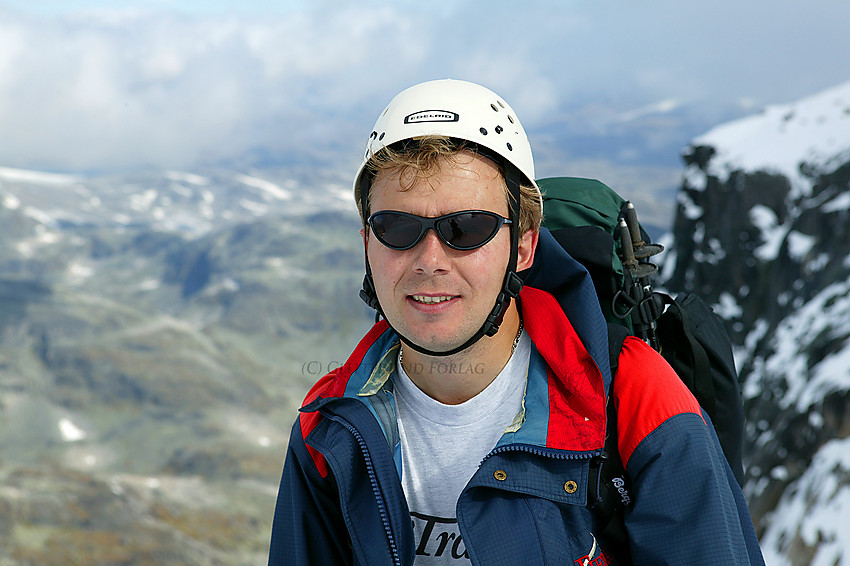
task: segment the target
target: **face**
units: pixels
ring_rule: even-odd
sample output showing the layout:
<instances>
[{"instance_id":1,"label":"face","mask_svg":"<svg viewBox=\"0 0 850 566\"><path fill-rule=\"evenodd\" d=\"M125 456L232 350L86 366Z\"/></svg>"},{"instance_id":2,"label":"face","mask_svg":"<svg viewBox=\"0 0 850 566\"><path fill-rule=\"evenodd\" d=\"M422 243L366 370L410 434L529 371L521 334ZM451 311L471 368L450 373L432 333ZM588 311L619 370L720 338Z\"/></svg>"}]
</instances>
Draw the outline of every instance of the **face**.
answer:
<instances>
[{"instance_id":1,"label":"face","mask_svg":"<svg viewBox=\"0 0 850 566\"><path fill-rule=\"evenodd\" d=\"M462 344L478 331L491 310L502 287L510 253L510 234L508 226L503 226L492 240L482 247L468 251L458 251L446 246L433 230L428 230L422 240L409 250L399 251L387 248L373 236L364 235L364 240L377 294L386 318L402 334L418 345L436 351L445 351ZM383 171L377 175L371 187L371 211L395 210L427 217L434 217L464 210L486 210L508 218L509 212L502 180L497 167L490 160L471 153L463 153L458 163L444 161L439 172L425 179L419 177L410 189L404 191L397 172ZM519 239L518 270L530 267L537 235L529 232Z\"/></svg>"}]
</instances>

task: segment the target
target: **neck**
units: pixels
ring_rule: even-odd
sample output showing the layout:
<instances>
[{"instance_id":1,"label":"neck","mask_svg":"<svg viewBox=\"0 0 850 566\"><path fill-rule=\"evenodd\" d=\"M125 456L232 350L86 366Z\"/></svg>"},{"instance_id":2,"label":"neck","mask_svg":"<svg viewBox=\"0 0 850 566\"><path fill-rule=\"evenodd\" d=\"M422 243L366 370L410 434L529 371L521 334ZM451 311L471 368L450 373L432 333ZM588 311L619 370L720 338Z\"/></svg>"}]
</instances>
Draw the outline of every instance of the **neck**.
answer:
<instances>
[{"instance_id":1,"label":"neck","mask_svg":"<svg viewBox=\"0 0 850 566\"><path fill-rule=\"evenodd\" d=\"M497 377L511 357L520 328L520 318L516 308L516 304L513 300L496 335L483 338L468 348L451 356L428 356L402 344L403 368L416 386L432 398L445 404L460 404L472 398L482 391Z\"/></svg>"}]
</instances>

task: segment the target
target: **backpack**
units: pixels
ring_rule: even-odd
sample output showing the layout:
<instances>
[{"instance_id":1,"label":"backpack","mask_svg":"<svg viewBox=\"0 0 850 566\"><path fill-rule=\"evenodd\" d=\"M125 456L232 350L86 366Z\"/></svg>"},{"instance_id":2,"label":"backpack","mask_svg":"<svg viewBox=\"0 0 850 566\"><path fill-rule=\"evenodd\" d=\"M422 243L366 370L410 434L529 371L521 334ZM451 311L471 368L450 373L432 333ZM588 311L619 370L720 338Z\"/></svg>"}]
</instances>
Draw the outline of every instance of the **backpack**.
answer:
<instances>
[{"instance_id":1,"label":"backpack","mask_svg":"<svg viewBox=\"0 0 850 566\"><path fill-rule=\"evenodd\" d=\"M584 266L592 279L601 310L608 323L608 347L612 378L616 379L619 354L626 336L633 335L640 337L661 353L694 395L713 423L725 456L739 484L743 482L742 450L743 436L743 407L730 339L721 319L695 294L680 294L675 299L652 289L651 278L657 269L648 259L663 250L662 246L652 243L638 221L634 206L599 180L559 177L537 181L544 195L544 227L553 237L541 237L534 266L524 274L526 284L551 292L558 298L559 289L549 281L550 265L565 251ZM630 563L623 515L631 500L630 481L617 451L616 417L613 404L609 402L605 449L591 468L590 487L599 489L589 495L589 507L595 512L599 526L598 533L609 549L625 563Z\"/></svg>"}]
</instances>

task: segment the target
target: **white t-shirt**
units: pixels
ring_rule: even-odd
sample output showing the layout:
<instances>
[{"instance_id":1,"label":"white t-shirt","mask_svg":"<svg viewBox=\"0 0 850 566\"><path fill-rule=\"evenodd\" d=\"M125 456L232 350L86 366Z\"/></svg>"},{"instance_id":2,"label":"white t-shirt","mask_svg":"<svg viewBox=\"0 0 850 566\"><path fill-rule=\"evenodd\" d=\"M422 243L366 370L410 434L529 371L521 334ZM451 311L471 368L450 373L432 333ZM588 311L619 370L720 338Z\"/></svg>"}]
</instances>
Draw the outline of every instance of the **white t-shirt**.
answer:
<instances>
[{"instance_id":1,"label":"white t-shirt","mask_svg":"<svg viewBox=\"0 0 850 566\"><path fill-rule=\"evenodd\" d=\"M486 389L471 399L458 405L446 405L428 396L411 381L401 366L397 364L399 378L395 386L396 400L402 459L402 484L411 513L416 539L416 565L452 564L459 565L470 563L460 536L456 518L456 503L461 492L478 468L480 464L521 410L531 350L531 341L524 330L517 348L502 371ZM459 369L474 372L476 366Z\"/></svg>"}]
</instances>

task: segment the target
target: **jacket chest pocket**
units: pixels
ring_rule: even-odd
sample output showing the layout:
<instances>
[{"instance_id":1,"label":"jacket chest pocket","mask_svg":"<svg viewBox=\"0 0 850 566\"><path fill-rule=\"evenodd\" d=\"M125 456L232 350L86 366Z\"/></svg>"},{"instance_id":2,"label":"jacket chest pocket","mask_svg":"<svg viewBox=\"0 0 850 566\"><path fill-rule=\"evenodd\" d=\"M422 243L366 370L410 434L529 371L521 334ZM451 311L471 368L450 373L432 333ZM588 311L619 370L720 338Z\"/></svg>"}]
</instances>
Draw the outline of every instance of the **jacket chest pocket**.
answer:
<instances>
[{"instance_id":1,"label":"jacket chest pocket","mask_svg":"<svg viewBox=\"0 0 850 566\"><path fill-rule=\"evenodd\" d=\"M478 488L463 498L458 508L458 517L468 553L476 558L476 563L484 565L582 565L586 559L588 566L608 566L607 558L603 556L596 537L592 531L593 519L591 511L584 506L560 502L538 497L483 488Z\"/></svg>"},{"instance_id":2,"label":"jacket chest pocket","mask_svg":"<svg viewBox=\"0 0 850 566\"><path fill-rule=\"evenodd\" d=\"M488 565L511 564L535 565L582 564L586 561L589 566L605 566L609 564L602 554L593 531L593 514L587 507L589 464L587 460L565 460L518 458L515 454L509 463L492 458L484 463L459 499L458 517L467 550L475 562Z\"/></svg>"}]
</instances>

